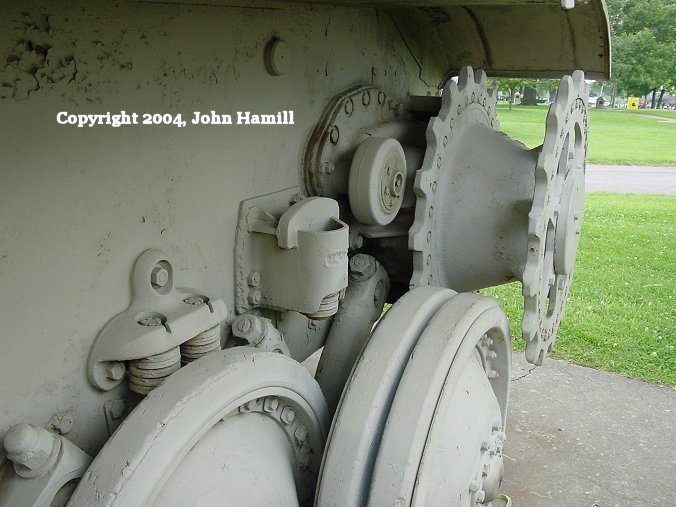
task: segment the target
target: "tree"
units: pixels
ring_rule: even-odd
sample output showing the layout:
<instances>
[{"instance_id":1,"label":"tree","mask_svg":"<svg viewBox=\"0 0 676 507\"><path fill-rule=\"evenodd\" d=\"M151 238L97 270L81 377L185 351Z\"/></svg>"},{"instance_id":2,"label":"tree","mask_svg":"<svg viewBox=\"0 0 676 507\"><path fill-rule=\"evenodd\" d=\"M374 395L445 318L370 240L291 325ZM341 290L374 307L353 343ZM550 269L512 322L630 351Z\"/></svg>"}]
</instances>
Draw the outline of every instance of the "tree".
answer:
<instances>
[{"instance_id":1,"label":"tree","mask_svg":"<svg viewBox=\"0 0 676 507\"><path fill-rule=\"evenodd\" d=\"M527 86L533 86L534 80L508 78L504 79L500 79L497 81L498 87L498 91L508 95L509 110L512 110L512 105L514 101L514 96L516 92L521 90Z\"/></svg>"},{"instance_id":2,"label":"tree","mask_svg":"<svg viewBox=\"0 0 676 507\"><path fill-rule=\"evenodd\" d=\"M653 101L651 107L655 107L656 92L661 91L660 100L665 90L672 90L676 84L676 27L674 23L676 16L676 2L672 0L608 0L608 4L613 50L613 78L621 92L641 97L652 92Z\"/></svg>"}]
</instances>

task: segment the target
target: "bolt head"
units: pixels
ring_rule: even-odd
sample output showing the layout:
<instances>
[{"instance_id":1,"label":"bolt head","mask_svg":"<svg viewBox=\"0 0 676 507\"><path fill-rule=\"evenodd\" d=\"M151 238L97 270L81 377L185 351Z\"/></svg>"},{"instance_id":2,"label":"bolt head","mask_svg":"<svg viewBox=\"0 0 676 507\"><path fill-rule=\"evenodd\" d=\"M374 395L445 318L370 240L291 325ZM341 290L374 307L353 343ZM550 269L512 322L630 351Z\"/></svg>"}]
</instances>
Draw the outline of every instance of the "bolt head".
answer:
<instances>
[{"instance_id":1,"label":"bolt head","mask_svg":"<svg viewBox=\"0 0 676 507\"><path fill-rule=\"evenodd\" d=\"M484 491L478 491L476 494L476 499L477 503L479 503L483 504L486 496Z\"/></svg>"},{"instance_id":2,"label":"bolt head","mask_svg":"<svg viewBox=\"0 0 676 507\"><path fill-rule=\"evenodd\" d=\"M233 334L235 337L245 339L249 344L256 345L265 337L265 327L263 321L257 316L249 314L245 314L237 318L233 325Z\"/></svg>"},{"instance_id":3,"label":"bolt head","mask_svg":"<svg viewBox=\"0 0 676 507\"><path fill-rule=\"evenodd\" d=\"M161 288L166 285L169 280L169 273L167 269L162 266L157 265L152 271L151 274L151 283L154 288Z\"/></svg>"},{"instance_id":4,"label":"bolt head","mask_svg":"<svg viewBox=\"0 0 676 507\"><path fill-rule=\"evenodd\" d=\"M470 481L469 488L470 491L475 492L479 491L481 487L481 485L479 481L475 479L474 479Z\"/></svg>"},{"instance_id":5,"label":"bolt head","mask_svg":"<svg viewBox=\"0 0 676 507\"><path fill-rule=\"evenodd\" d=\"M259 290L255 289L250 292L247 299L250 304L255 306L259 304L261 300L261 293Z\"/></svg>"},{"instance_id":6,"label":"bolt head","mask_svg":"<svg viewBox=\"0 0 676 507\"><path fill-rule=\"evenodd\" d=\"M349 268L351 276L358 281L368 279L375 274L377 267L375 259L369 255L363 254L356 254L349 260Z\"/></svg>"},{"instance_id":7,"label":"bolt head","mask_svg":"<svg viewBox=\"0 0 676 507\"><path fill-rule=\"evenodd\" d=\"M124 376L126 369L124 363L120 362L109 362L106 366L106 375L108 379L116 381L121 380Z\"/></svg>"},{"instance_id":8,"label":"bolt head","mask_svg":"<svg viewBox=\"0 0 676 507\"><path fill-rule=\"evenodd\" d=\"M285 407L282 411L280 417L283 423L287 425L291 424L295 418L295 411L290 407Z\"/></svg>"},{"instance_id":9,"label":"bolt head","mask_svg":"<svg viewBox=\"0 0 676 507\"><path fill-rule=\"evenodd\" d=\"M247 280L248 285L252 287L258 287L260 284L260 274L258 271L252 270L249 274Z\"/></svg>"},{"instance_id":10,"label":"bolt head","mask_svg":"<svg viewBox=\"0 0 676 507\"><path fill-rule=\"evenodd\" d=\"M299 425L294 434L295 438L298 443L302 443L306 440L308 433L307 429L303 426Z\"/></svg>"}]
</instances>

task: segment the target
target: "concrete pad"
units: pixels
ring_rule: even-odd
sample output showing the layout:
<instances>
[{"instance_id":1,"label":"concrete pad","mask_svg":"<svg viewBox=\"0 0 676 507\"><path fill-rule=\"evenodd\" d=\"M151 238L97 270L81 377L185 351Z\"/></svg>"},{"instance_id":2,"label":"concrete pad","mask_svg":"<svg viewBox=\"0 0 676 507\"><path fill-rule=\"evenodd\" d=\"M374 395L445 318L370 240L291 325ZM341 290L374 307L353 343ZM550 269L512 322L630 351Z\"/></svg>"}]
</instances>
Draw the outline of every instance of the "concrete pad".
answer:
<instances>
[{"instance_id":1,"label":"concrete pad","mask_svg":"<svg viewBox=\"0 0 676 507\"><path fill-rule=\"evenodd\" d=\"M586 192L603 192L649 194L655 194L676 195L676 167L623 166L595 165L588 164L586 168L585 181Z\"/></svg>"},{"instance_id":2,"label":"concrete pad","mask_svg":"<svg viewBox=\"0 0 676 507\"><path fill-rule=\"evenodd\" d=\"M528 364L520 353L515 353L505 450L506 479L503 490L512 497L514 506L537 507L571 506L578 507L633 507L674 505L676 501L676 389L661 387L609 373L547 359L542 367L536 368Z\"/></svg>"}]
</instances>

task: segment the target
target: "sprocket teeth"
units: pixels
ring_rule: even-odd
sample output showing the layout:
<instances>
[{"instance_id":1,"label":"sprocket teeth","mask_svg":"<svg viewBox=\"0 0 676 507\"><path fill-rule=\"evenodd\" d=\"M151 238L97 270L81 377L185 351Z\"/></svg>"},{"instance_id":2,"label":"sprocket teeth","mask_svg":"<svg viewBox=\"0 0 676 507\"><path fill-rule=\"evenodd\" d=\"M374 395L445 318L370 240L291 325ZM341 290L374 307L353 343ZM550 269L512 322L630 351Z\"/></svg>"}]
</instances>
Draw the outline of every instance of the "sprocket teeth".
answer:
<instances>
[{"instance_id":1,"label":"sprocket teeth","mask_svg":"<svg viewBox=\"0 0 676 507\"><path fill-rule=\"evenodd\" d=\"M584 91L587 87L584 76L584 72L580 70L575 70L572 75L572 79L573 83L575 89Z\"/></svg>"},{"instance_id":2,"label":"sprocket teeth","mask_svg":"<svg viewBox=\"0 0 676 507\"><path fill-rule=\"evenodd\" d=\"M573 80L570 76L566 75L562 77L558 89L556 103L558 105L563 105L567 104L570 100L571 94L574 89L574 85Z\"/></svg>"},{"instance_id":3,"label":"sprocket teeth","mask_svg":"<svg viewBox=\"0 0 676 507\"><path fill-rule=\"evenodd\" d=\"M474 74L474 82L483 88L487 87L486 86L487 76L484 70L482 69L478 69Z\"/></svg>"},{"instance_id":4,"label":"sprocket teeth","mask_svg":"<svg viewBox=\"0 0 676 507\"><path fill-rule=\"evenodd\" d=\"M536 178L533 204L528 216L528 255L523 274L524 318L522 324L522 336L527 343L526 350L526 358L530 362L539 366L553 346L556 338L556 332L561 321L572 275L562 282L554 265L551 273L543 271L546 267L544 261L547 247L546 238L548 224L556 209L560 207L560 195L554 193L561 186L557 184L559 161L564 154L565 140L572 136L574 126L580 124L583 129L584 144L586 151L587 100L588 86L581 71L575 71L572 76L564 76L560 82L555 102L550 106L546 119L545 137L538 156L535 171ZM545 283L545 275L548 281L553 273L556 278L556 300L547 302L552 283Z\"/></svg>"},{"instance_id":5,"label":"sprocket teeth","mask_svg":"<svg viewBox=\"0 0 676 507\"><path fill-rule=\"evenodd\" d=\"M460 93L458 88L458 84L454 81L450 80L444 88L442 95L442 105L439 113L439 117L444 121L447 121L449 117L452 113L452 107L457 104Z\"/></svg>"},{"instance_id":6,"label":"sprocket teeth","mask_svg":"<svg viewBox=\"0 0 676 507\"><path fill-rule=\"evenodd\" d=\"M466 89L468 83L474 82L474 72L471 66L465 66L460 70L458 80L458 87L461 91Z\"/></svg>"}]
</instances>

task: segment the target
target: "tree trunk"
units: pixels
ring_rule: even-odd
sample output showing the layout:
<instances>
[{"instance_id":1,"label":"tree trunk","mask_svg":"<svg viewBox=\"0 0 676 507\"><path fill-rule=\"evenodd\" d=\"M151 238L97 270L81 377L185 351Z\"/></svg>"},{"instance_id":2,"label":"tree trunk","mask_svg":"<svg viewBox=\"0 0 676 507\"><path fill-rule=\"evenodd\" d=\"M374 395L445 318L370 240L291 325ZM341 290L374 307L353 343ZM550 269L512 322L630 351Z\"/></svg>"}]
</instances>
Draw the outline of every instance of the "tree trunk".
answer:
<instances>
[{"instance_id":1,"label":"tree trunk","mask_svg":"<svg viewBox=\"0 0 676 507\"><path fill-rule=\"evenodd\" d=\"M613 81L613 88L610 107L613 108L615 107L616 96L617 92L617 81Z\"/></svg>"},{"instance_id":2,"label":"tree trunk","mask_svg":"<svg viewBox=\"0 0 676 507\"><path fill-rule=\"evenodd\" d=\"M655 87L652 91L652 96L651 105L650 109L655 109L656 97L656 91Z\"/></svg>"},{"instance_id":3,"label":"tree trunk","mask_svg":"<svg viewBox=\"0 0 676 507\"><path fill-rule=\"evenodd\" d=\"M665 91L664 87L660 90L660 94L658 99L657 106L658 109L661 108L663 98Z\"/></svg>"},{"instance_id":4,"label":"tree trunk","mask_svg":"<svg viewBox=\"0 0 676 507\"><path fill-rule=\"evenodd\" d=\"M522 104L525 105L535 105L537 104L536 99L536 92L535 88L529 87L525 87L523 96L522 100Z\"/></svg>"}]
</instances>

